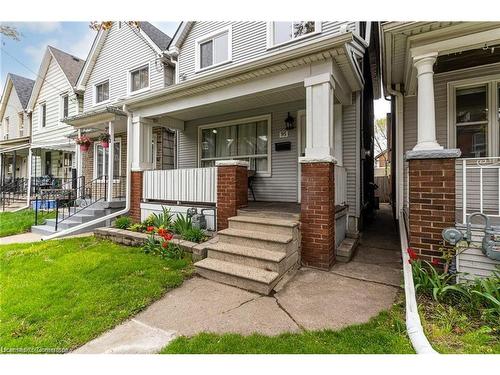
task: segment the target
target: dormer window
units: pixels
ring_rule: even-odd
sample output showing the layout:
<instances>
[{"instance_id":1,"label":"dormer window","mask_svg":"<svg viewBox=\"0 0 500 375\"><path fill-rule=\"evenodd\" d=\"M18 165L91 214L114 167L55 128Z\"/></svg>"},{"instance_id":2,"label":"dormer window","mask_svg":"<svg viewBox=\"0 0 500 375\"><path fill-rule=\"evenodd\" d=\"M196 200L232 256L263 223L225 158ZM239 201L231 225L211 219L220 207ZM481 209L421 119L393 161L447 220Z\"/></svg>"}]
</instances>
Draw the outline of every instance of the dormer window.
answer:
<instances>
[{"instance_id":1,"label":"dormer window","mask_svg":"<svg viewBox=\"0 0 500 375\"><path fill-rule=\"evenodd\" d=\"M129 92L133 93L146 90L149 88L149 65L145 65L140 67L141 68L134 69L130 71L130 77Z\"/></svg>"},{"instance_id":2,"label":"dormer window","mask_svg":"<svg viewBox=\"0 0 500 375\"><path fill-rule=\"evenodd\" d=\"M268 30L268 47L272 47L292 42L321 32L321 22L313 21L290 21L280 22L274 21L269 23Z\"/></svg>"},{"instance_id":3,"label":"dormer window","mask_svg":"<svg viewBox=\"0 0 500 375\"><path fill-rule=\"evenodd\" d=\"M232 57L232 35L231 28L228 27L197 39L196 42L196 70L200 71L224 64L231 61Z\"/></svg>"},{"instance_id":4,"label":"dormer window","mask_svg":"<svg viewBox=\"0 0 500 375\"><path fill-rule=\"evenodd\" d=\"M94 100L94 104L98 104L103 103L109 101L109 80L107 80L95 85Z\"/></svg>"}]
</instances>

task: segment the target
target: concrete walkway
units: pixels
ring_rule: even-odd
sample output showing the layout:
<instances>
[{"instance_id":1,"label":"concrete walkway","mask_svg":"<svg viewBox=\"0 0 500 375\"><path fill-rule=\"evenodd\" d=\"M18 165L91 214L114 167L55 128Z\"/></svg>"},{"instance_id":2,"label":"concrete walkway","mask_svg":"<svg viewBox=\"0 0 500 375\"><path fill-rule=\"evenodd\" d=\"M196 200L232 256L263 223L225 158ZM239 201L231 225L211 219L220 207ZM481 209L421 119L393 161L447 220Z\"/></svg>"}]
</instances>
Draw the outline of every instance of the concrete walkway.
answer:
<instances>
[{"instance_id":1,"label":"concrete walkway","mask_svg":"<svg viewBox=\"0 0 500 375\"><path fill-rule=\"evenodd\" d=\"M28 243L37 242L42 240L42 235L37 234L29 232L25 233L0 238L0 245L12 244L19 243ZM66 238L84 237L93 235L93 232L85 233L74 235L63 237Z\"/></svg>"},{"instance_id":2,"label":"concrete walkway","mask_svg":"<svg viewBox=\"0 0 500 375\"><path fill-rule=\"evenodd\" d=\"M383 207L378 213L376 221L363 234L355 259L348 264L337 264L328 272L302 267L284 287L272 296L264 296L197 277L188 280L180 287L168 293L161 299L133 318L78 349L74 353L156 353L178 335L190 336L202 332L228 333L276 335L285 332L299 332L303 330L338 329L354 324L364 323L382 311L390 308L401 284L401 264L398 239L388 207Z\"/></svg>"}]
</instances>

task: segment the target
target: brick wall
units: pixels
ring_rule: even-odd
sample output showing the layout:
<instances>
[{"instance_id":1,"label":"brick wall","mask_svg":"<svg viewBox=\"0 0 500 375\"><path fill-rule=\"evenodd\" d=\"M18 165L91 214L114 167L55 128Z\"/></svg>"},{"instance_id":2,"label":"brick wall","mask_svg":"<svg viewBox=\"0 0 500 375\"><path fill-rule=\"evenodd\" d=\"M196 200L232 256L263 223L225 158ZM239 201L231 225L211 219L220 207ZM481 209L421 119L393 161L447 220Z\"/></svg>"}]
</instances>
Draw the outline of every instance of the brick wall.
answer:
<instances>
[{"instance_id":1,"label":"brick wall","mask_svg":"<svg viewBox=\"0 0 500 375\"><path fill-rule=\"evenodd\" d=\"M455 159L446 159L421 159L409 160L409 214L410 236L410 246L424 259L430 261L436 260L441 262L442 253L439 249L443 247L443 243L441 233L444 228L455 226Z\"/></svg>"},{"instance_id":2,"label":"brick wall","mask_svg":"<svg viewBox=\"0 0 500 375\"><path fill-rule=\"evenodd\" d=\"M141 222L141 210L140 206L142 198L143 188L143 171L131 171L131 188L130 207L129 216L136 222Z\"/></svg>"},{"instance_id":3,"label":"brick wall","mask_svg":"<svg viewBox=\"0 0 500 375\"><path fill-rule=\"evenodd\" d=\"M335 261L335 196L334 163L301 163L301 227L302 243L301 258L304 265L325 269L329 269Z\"/></svg>"},{"instance_id":4,"label":"brick wall","mask_svg":"<svg viewBox=\"0 0 500 375\"><path fill-rule=\"evenodd\" d=\"M217 170L217 226L218 230L226 229L228 226L228 218L235 216L237 213L237 209L245 207L248 205L248 170L246 166L230 165L232 166L219 166Z\"/></svg>"}]
</instances>

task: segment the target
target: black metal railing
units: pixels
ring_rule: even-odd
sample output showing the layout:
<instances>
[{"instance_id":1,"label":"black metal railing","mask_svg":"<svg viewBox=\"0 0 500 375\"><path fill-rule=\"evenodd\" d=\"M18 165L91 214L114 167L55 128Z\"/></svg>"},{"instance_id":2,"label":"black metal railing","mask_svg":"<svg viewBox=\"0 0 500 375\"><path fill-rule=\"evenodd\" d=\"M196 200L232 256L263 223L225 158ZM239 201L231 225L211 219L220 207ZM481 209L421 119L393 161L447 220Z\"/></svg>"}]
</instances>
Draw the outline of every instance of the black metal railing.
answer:
<instances>
[{"instance_id":1,"label":"black metal railing","mask_svg":"<svg viewBox=\"0 0 500 375\"><path fill-rule=\"evenodd\" d=\"M28 179L24 178L17 178L9 182L0 185L0 205L3 210L13 202L20 201L27 198L28 184Z\"/></svg>"}]
</instances>

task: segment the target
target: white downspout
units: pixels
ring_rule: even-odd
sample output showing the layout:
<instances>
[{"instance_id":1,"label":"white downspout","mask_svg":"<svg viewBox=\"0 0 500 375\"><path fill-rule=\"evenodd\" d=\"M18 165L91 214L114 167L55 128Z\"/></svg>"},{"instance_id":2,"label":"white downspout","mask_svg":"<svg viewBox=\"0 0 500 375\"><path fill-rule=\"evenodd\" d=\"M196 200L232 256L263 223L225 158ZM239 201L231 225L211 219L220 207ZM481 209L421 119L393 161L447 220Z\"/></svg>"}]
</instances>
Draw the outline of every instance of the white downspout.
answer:
<instances>
[{"instance_id":1,"label":"white downspout","mask_svg":"<svg viewBox=\"0 0 500 375\"><path fill-rule=\"evenodd\" d=\"M77 226L63 230L63 231L55 233L51 235L42 237L42 240L47 240L70 235L77 231L87 228L96 224L102 223L104 221L110 220L122 215L126 214L130 210L131 182L131 156L132 144L131 140L132 128L132 114L127 110L127 106L125 104L123 107L123 111L127 113L127 157L126 180L126 203L125 208L119 211Z\"/></svg>"},{"instance_id":2,"label":"white downspout","mask_svg":"<svg viewBox=\"0 0 500 375\"><path fill-rule=\"evenodd\" d=\"M401 209L399 223L399 227L403 265L404 283L406 307L406 322L407 332L413 347L417 354L439 354L432 347L424 333L418 312L411 265L409 261L409 256L407 251L408 245L403 213Z\"/></svg>"}]
</instances>

